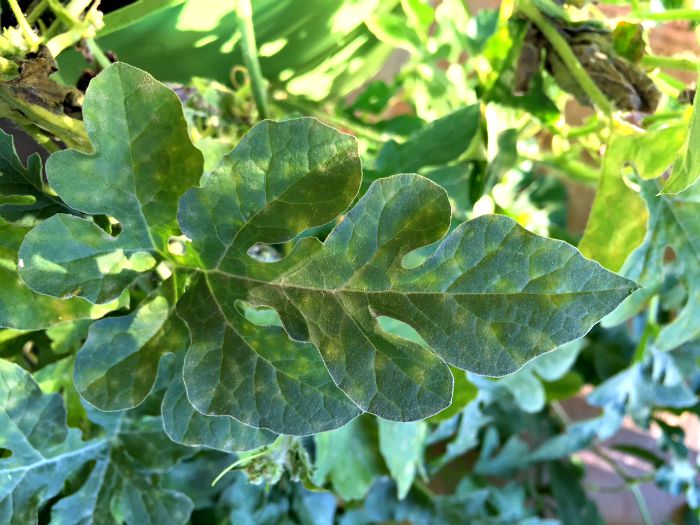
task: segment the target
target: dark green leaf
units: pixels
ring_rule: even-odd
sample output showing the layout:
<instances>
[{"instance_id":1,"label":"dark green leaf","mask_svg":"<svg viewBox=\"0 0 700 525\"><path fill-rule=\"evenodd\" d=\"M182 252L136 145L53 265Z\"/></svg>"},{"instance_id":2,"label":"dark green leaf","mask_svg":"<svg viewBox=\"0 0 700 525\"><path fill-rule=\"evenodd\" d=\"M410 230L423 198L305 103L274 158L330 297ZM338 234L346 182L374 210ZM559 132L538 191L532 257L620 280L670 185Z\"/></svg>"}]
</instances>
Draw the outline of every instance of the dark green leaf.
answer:
<instances>
[{"instance_id":1,"label":"dark green leaf","mask_svg":"<svg viewBox=\"0 0 700 525\"><path fill-rule=\"evenodd\" d=\"M377 169L385 174L414 172L420 168L427 166L441 165L456 159L469 148L480 130L481 120L479 103L458 110L427 125L404 142L400 144L393 141L387 142L379 153L377 161Z\"/></svg>"}]
</instances>

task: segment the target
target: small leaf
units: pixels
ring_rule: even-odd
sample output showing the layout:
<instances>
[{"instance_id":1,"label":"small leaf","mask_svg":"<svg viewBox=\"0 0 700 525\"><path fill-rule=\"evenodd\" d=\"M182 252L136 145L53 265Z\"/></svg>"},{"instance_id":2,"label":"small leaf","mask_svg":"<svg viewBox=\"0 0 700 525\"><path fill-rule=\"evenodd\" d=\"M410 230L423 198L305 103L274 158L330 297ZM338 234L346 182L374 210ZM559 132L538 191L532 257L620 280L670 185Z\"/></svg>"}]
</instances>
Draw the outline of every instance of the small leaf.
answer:
<instances>
[{"instance_id":1,"label":"small leaf","mask_svg":"<svg viewBox=\"0 0 700 525\"><path fill-rule=\"evenodd\" d=\"M20 258L25 262L20 271L21 278L37 292L58 297L79 296L96 303L107 302L117 297L139 274L155 266L154 253L166 254L169 236L179 234L175 217L178 196L199 180L202 172L202 155L190 142L187 127L177 95L141 70L122 63L115 63L106 69L91 82L86 94L83 112L86 128L96 152L88 155L71 150L57 152L49 158L46 168L49 184L71 208L89 214L105 214L118 220L123 230L117 237L110 236L90 220L62 214L57 214L43 222L28 234L20 250Z\"/></svg>"},{"instance_id":2,"label":"small leaf","mask_svg":"<svg viewBox=\"0 0 700 525\"><path fill-rule=\"evenodd\" d=\"M377 160L377 169L385 174L404 173L414 172L422 167L444 164L455 159L468 149L477 136L481 126L480 104L475 104L458 110L431 123L412 135L406 142L399 144L393 141L387 142L379 153Z\"/></svg>"},{"instance_id":3,"label":"small leaf","mask_svg":"<svg viewBox=\"0 0 700 525\"><path fill-rule=\"evenodd\" d=\"M700 158L698 158L697 150L700 143L700 112L697 108L697 105L693 105L693 111L685 142L680 148L670 147L670 151L679 151L675 159L670 176L663 187L662 192L666 194L677 194L682 192L694 185L700 178Z\"/></svg>"},{"instance_id":4,"label":"small leaf","mask_svg":"<svg viewBox=\"0 0 700 525\"><path fill-rule=\"evenodd\" d=\"M375 37L379 40L394 47L401 48L414 53L419 53L423 46L420 33L415 30L417 29L406 24L406 20L402 17L393 13L381 13L369 17L365 22L368 28Z\"/></svg>"},{"instance_id":5,"label":"small leaf","mask_svg":"<svg viewBox=\"0 0 700 525\"><path fill-rule=\"evenodd\" d=\"M35 153L28 158L26 168L22 163L17 154L13 136L0 130L0 217L10 221L22 218L25 214L30 213L37 214L40 210L53 205L63 208L56 199L43 192L43 182L41 176L42 164L39 155Z\"/></svg>"},{"instance_id":6,"label":"small leaf","mask_svg":"<svg viewBox=\"0 0 700 525\"><path fill-rule=\"evenodd\" d=\"M379 439L379 448L392 477L396 481L399 499L404 499L413 484L417 470L421 468L422 457L428 428L424 422L399 423L378 419Z\"/></svg>"},{"instance_id":7,"label":"small leaf","mask_svg":"<svg viewBox=\"0 0 700 525\"><path fill-rule=\"evenodd\" d=\"M615 52L620 56L634 63L639 63L644 55L646 46L644 40L643 25L622 21L617 24L612 33L613 44Z\"/></svg>"},{"instance_id":8,"label":"small leaf","mask_svg":"<svg viewBox=\"0 0 700 525\"><path fill-rule=\"evenodd\" d=\"M317 469L312 480L321 487L327 480L331 483L334 491L342 498L348 500L357 500L365 497L376 477L383 474L382 464L380 454L377 448L377 430L375 422L371 417L363 416L338 429L328 432L321 433L315 436L316 449L317 453L315 465Z\"/></svg>"},{"instance_id":9,"label":"small leaf","mask_svg":"<svg viewBox=\"0 0 700 525\"><path fill-rule=\"evenodd\" d=\"M510 391L516 404L525 412L536 413L543 409L547 399L545 382L551 382L560 379L572 366L583 346L583 341L579 339L563 345L556 350L539 356L514 373L499 380L498 384Z\"/></svg>"},{"instance_id":10,"label":"small leaf","mask_svg":"<svg viewBox=\"0 0 700 525\"><path fill-rule=\"evenodd\" d=\"M639 177L646 179L658 178L672 163L677 150L681 146L685 133L684 126L680 125L641 133L620 127L612 136L608 143L604 159L598 190L583 238L578 247L585 256L593 258L605 267L618 272L626 258L642 243L648 215L643 201L625 180L624 173L625 166L630 165ZM665 144L664 148L655 148L656 144Z\"/></svg>"}]
</instances>

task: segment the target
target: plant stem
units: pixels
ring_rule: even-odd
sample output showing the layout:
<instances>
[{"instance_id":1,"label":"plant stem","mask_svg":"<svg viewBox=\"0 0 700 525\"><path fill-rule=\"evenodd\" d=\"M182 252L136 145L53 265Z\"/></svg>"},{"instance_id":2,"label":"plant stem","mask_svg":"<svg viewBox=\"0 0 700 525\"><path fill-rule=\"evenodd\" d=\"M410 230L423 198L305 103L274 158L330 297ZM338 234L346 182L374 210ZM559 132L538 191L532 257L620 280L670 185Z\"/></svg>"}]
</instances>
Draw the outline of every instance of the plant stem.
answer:
<instances>
[{"instance_id":1,"label":"plant stem","mask_svg":"<svg viewBox=\"0 0 700 525\"><path fill-rule=\"evenodd\" d=\"M17 2L17 0L8 0L11 9L26 40L33 46L38 45L41 41L39 37L35 34Z\"/></svg>"},{"instance_id":2,"label":"plant stem","mask_svg":"<svg viewBox=\"0 0 700 525\"><path fill-rule=\"evenodd\" d=\"M349 132L357 137L362 138L373 143L378 146L384 143L391 135L376 132L373 129L347 119L330 111L319 110L317 106L305 102L292 96L288 96L282 100L273 100L274 105L283 109L297 111L307 116L313 116L322 121Z\"/></svg>"},{"instance_id":3,"label":"plant stem","mask_svg":"<svg viewBox=\"0 0 700 525\"><path fill-rule=\"evenodd\" d=\"M103 69L107 68L111 63L110 59L107 57L100 47L93 38L84 40L90 52L99 66Z\"/></svg>"},{"instance_id":4,"label":"plant stem","mask_svg":"<svg viewBox=\"0 0 700 525\"><path fill-rule=\"evenodd\" d=\"M700 10L694 9L672 9L661 12L632 12L633 16L641 20L650 21L660 21L660 22L681 20L696 21L700 21Z\"/></svg>"},{"instance_id":5,"label":"plant stem","mask_svg":"<svg viewBox=\"0 0 700 525\"><path fill-rule=\"evenodd\" d=\"M236 12L237 16L238 26L241 33L241 41L243 60L248 72L250 78L254 99L261 119L267 118L267 102L266 83L261 71L257 50L252 15L252 8L250 0L238 0Z\"/></svg>"},{"instance_id":6,"label":"plant stem","mask_svg":"<svg viewBox=\"0 0 700 525\"><path fill-rule=\"evenodd\" d=\"M570 47L567 41L551 23L548 18L544 16L530 0L520 0L519 9L530 21L534 23L543 34L564 63L572 76L579 84L589 98L604 114L609 115L614 111L614 107L607 98L589 76Z\"/></svg>"},{"instance_id":7,"label":"plant stem","mask_svg":"<svg viewBox=\"0 0 700 525\"><path fill-rule=\"evenodd\" d=\"M28 14L26 18L29 23L32 24L41 16L45 10L47 6L47 0L41 0Z\"/></svg>"},{"instance_id":8,"label":"plant stem","mask_svg":"<svg viewBox=\"0 0 700 525\"><path fill-rule=\"evenodd\" d=\"M641 517L644 525L653 525L653 520L649 510L648 506L644 497L638 485L636 484L629 487L631 492L634 497L636 503Z\"/></svg>"},{"instance_id":9,"label":"plant stem","mask_svg":"<svg viewBox=\"0 0 700 525\"><path fill-rule=\"evenodd\" d=\"M647 55L642 58L642 65L649 67L655 67L673 69L687 71L697 71L700 64L698 60L686 58L669 57L653 55Z\"/></svg>"}]
</instances>

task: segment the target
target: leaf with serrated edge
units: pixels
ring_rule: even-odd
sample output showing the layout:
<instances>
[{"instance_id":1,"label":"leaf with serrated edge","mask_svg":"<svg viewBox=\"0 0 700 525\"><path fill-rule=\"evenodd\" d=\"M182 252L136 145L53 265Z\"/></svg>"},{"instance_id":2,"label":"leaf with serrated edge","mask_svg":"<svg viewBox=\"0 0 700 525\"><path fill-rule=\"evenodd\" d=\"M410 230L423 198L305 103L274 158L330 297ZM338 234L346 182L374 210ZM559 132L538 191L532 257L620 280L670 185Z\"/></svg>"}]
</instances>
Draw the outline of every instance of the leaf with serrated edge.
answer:
<instances>
[{"instance_id":1,"label":"leaf with serrated edge","mask_svg":"<svg viewBox=\"0 0 700 525\"><path fill-rule=\"evenodd\" d=\"M21 278L37 292L58 297L80 296L98 304L114 299L142 272L155 266L154 253L166 253L169 236L179 234L175 217L178 197L187 189L198 182L203 170L202 154L191 143L181 105L177 95L143 71L123 63L116 63L107 68L91 82L86 94L83 109L86 130L96 152L88 155L71 150L60 151L50 156L46 166L48 181L57 194L73 209L89 214L104 214L115 218L121 224L122 232L115 237L108 235L91 221L70 215L57 214L42 223L28 234L18 254L24 265L20 270Z\"/></svg>"}]
</instances>

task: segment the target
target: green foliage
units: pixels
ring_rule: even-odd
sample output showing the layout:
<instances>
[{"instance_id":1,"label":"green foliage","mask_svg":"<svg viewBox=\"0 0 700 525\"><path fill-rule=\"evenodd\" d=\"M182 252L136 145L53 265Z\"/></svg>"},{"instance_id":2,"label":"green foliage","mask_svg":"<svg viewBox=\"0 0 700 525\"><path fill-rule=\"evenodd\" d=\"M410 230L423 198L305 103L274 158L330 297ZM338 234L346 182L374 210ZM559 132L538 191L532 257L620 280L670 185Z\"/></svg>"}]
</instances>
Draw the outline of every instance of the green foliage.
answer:
<instances>
[{"instance_id":1,"label":"green foliage","mask_svg":"<svg viewBox=\"0 0 700 525\"><path fill-rule=\"evenodd\" d=\"M8 453L2 462L0 473L2 477L0 515L11 524L36 523L40 506L61 492L67 481L79 488L52 505L51 518L54 523L81 523L88 519L93 523L109 523L117 521L143 523L164 520L174 523L186 523L192 510L192 503L183 493L163 488L155 479L160 472L165 472L181 459L191 455L195 450L176 445L164 434L159 416L150 414L145 408L138 411L107 414L89 410L93 422L102 429L99 436L83 441L79 431L66 426L66 411L60 396L43 394L36 383L26 371L10 363L0 362L0 397L2 401L3 427L7 429L0 444Z\"/></svg>"},{"instance_id":2,"label":"green foliage","mask_svg":"<svg viewBox=\"0 0 700 525\"><path fill-rule=\"evenodd\" d=\"M649 483L685 499L687 516L699 517L700 493L693 447L670 414L698 413L700 201L695 152L698 114L680 105L694 94L662 68L696 69L694 59L648 55L648 30L660 21L700 19L686 3L637 1L614 29L583 1L521 0L473 13L461 0L303 2L255 0L245 47L234 21L251 18L217 2L167 0L131 3L101 18L96 6L36 2L0 35L0 112L48 149L48 159L17 154L14 135L0 132L0 420L0 517L2 523L175 523L341 525L387 523L540 525L605 523L606 508L597 509L585 457L595 456L619 474L619 491L632 490L644 521L649 513L640 486ZM659 436L655 446L608 442L628 421ZM630 474L616 463L621 454L649 466L643 475ZM67 48L78 42L89 67L76 88L59 83L74 78L85 60ZM367 82L396 47L396 71ZM572 398L595 409L593 416L571 418ZM260 61L266 79L239 66ZM108 49L145 70L112 60ZM592 108L579 116L574 99Z\"/></svg>"}]
</instances>

